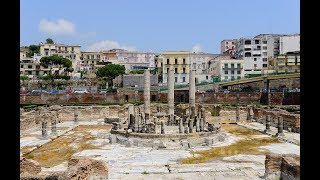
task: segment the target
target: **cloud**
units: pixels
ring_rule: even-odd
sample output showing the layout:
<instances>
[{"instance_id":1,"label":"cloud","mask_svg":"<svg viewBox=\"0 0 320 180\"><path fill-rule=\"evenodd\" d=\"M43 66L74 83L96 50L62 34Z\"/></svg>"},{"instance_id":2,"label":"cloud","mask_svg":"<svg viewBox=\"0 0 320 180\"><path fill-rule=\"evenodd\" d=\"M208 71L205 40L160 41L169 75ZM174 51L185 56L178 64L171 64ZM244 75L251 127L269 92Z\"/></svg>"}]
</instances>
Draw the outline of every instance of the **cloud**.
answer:
<instances>
[{"instance_id":1,"label":"cloud","mask_svg":"<svg viewBox=\"0 0 320 180\"><path fill-rule=\"evenodd\" d=\"M39 24L39 31L42 33L49 35L71 35L76 33L75 28L75 24L69 21L62 19L57 20L56 22L47 20L48 19L42 19Z\"/></svg>"},{"instance_id":2,"label":"cloud","mask_svg":"<svg viewBox=\"0 0 320 180\"><path fill-rule=\"evenodd\" d=\"M137 48L128 46L120 45L117 41L107 40L103 40L105 41L100 41L95 43L91 45L87 48L87 51L100 51L112 49L125 49L129 51L136 51L136 49Z\"/></svg>"},{"instance_id":3,"label":"cloud","mask_svg":"<svg viewBox=\"0 0 320 180\"><path fill-rule=\"evenodd\" d=\"M199 43L198 43L193 46L191 51L194 52L199 53L197 52L202 52L202 49Z\"/></svg>"}]
</instances>

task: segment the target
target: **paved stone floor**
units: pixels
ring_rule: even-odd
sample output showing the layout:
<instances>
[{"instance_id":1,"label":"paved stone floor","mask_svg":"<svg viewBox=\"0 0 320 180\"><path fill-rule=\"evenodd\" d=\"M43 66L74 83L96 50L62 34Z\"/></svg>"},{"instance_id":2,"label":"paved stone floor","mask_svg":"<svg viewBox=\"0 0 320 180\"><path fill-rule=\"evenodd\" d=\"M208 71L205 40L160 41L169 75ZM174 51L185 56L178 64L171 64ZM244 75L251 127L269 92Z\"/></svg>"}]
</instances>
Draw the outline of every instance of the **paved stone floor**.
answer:
<instances>
[{"instance_id":1,"label":"paved stone floor","mask_svg":"<svg viewBox=\"0 0 320 180\"><path fill-rule=\"evenodd\" d=\"M221 179L263 179L265 155L241 154L221 158L204 163L194 164L181 164L179 161L184 158L193 157L191 151L198 150L204 150L217 147L228 146L244 138L235 135L227 133L226 141L214 143L211 147L205 146L193 147L189 149L185 149L168 144L168 147L164 149L154 149L147 147L129 147L119 144L110 144L108 139L97 138L100 131L90 129L90 133L96 136L90 143L102 145L97 149L87 149L73 154L73 156L88 157L98 160L106 161L109 165L109 172L108 179L167 179ZM21 132L20 145L21 149L28 147L31 150L51 141L51 138L56 138L56 136L50 137L50 129L48 132L48 139L44 140L40 138L41 134L41 129L35 129ZM259 147L259 151L267 151L275 153L287 153L300 154L300 146L296 143L282 142ZM79 125L94 125L101 124L101 121L97 122L92 121L88 122L81 121L76 125L71 121L57 124L57 128L58 136L73 136L72 130ZM42 168L42 173L44 174L56 171L64 171L67 167L67 161L50 168ZM240 123L239 125L260 131L264 130L264 126L258 123ZM290 141L299 142L300 135L296 133L285 132L285 137ZM270 137L270 134L263 134L261 135L256 135L255 138ZM272 128L271 136L276 133L276 129Z\"/></svg>"}]
</instances>

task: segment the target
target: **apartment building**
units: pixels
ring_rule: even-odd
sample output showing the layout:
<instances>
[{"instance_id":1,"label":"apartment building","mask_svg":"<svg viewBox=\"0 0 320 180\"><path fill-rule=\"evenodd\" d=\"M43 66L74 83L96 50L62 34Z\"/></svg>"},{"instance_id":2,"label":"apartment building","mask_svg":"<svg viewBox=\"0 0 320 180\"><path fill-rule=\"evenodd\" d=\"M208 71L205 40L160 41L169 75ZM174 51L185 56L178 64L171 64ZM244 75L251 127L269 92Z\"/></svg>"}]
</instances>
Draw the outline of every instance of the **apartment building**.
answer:
<instances>
[{"instance_id":1,"label":"apartment building","mask_svg":"<svg viewBox=\"0 0 320 180\"><path fill-rule=\"evenodd\" d=\"M55 44L45 44L41 43L40 46L40 54L44 56L50 56L55 54L60 56L66 58L70 59L72 62L72 68L74 69L73 73L74 73L80 70L81 63L80 59L81 53L80 48L82 47L79 45L73 45Z\"/></svg>"},{"instance_id":2,"label":"apartment building","mask_svg":"<svg viewBox=\"0 0 320 180\"><path fill-rule=\"evenodd\" d=\"M234 59L232 55L227 54L223 54L216 57L212 60L210 62L209 68L209 72L212 76L214 78L218 79L222 81L228 81L233 80L240 79L244 77L244 70L243 66L244 64L244 60L240 59Z\"/></svg>"},{"instance_id":3,"label":"apartment building","mask_svg":"<svg viewBox=\"0 0 320 180\"><path fill-rule=\"evenodd\" d=\"M223 54L227 54L234 55L236 46L235 47L237 39L227 39L222 41L221 40L220 46L221 46L220 48L221 52L219 53Z\"/></svg>"},{"instance_id":4,"label":"apartment building","mask_svg":"<svg viewBox=\"0 0 320 180\"><path fill-rule=\"evenodd\" d=\"M50 67L45 67L41 66L39 62L32 58L25 58L20 60L20 75L26 75L30 77L28 78L33 78L39 76L41 76L47 74L63 74L65 69L66 68L63 68L58 65L54 65Z\"/></svg>"},{"instance_id":5,"label":"apartment building","mask_svg":"<svg viewBox=\"0 0 320 180\"><path fill-rule=\"evenodd\" d=\"M162 70L163 74L162 75L162 79L164 84L167 84L168 72L170 69L174 69L175 83L178 84L185 84L189 83L189 72L190 60L189 62L190 55L189 57L190 53L189 51L166 51L162 53L163 59L162 66Z\"/></svg>"},{"instance_id":6,"label":"apartment building","mask_svg":"<svg viewBox=\"0 0 320 180\"><path fill-rule=\"evenodd\" d=\"M128 73L133 70L142 69L154 69L155 67L155 63L154 59L155 57L155 53L149 52L137 52L129 51L122 49L110 49L112 50L102 52L102 59L104 62L124 65L126 69L126 73Z\"/></svg>"},{"instance_id":7,"label":"apartment building","mask_svg":"<svg viewBox=\"0 0 320 180\"><path fill-rule=\"evenodd\" d=\"M81 52L81 54L80 61L81 59L80 66L80 71L90 72L94 72L100 67L102 67L98 65L101 65L101 57L102 57L100 52Z\"/></svg>"},{"instance_id":8,"label":"apartment building","mask_svg":"<svg viewBox=\"0 0 320 180\"><path fill-rule=\"evenodd\" d=\"M288 72L299 72L300 70L300 53L299 51L295 51L293 52L287 52L286 54L282 55L280 55L275 58L270 59L269 64L269 69L268 73L277 72L277 73Z\"/></svg>"},{"instance_id":9,"label":"apartment building","mask_svg":"<svg viewBox=\"0 0 320 180\"><path fill-rule=\"evenodd\" d=\"M212 82L212 77L209 71L209 64L210 60L211 60L218 56L218 54L200 53L190 53L190 68L194 70L196 70L195 77L196 83L207 82Z\"/></svg>"},{"instance_id":10,"label":"apartment building","mask_svg":"<svg viewBox=\"0 0 320 180\"><path fill-rule=\"evenodd\" d=\"M279 38L280 46L280 55L283 55L289 52L301 51L300 50L300 34L292 34L294 35L289 35L283 36Z\"/></svg>"}]
</instances>

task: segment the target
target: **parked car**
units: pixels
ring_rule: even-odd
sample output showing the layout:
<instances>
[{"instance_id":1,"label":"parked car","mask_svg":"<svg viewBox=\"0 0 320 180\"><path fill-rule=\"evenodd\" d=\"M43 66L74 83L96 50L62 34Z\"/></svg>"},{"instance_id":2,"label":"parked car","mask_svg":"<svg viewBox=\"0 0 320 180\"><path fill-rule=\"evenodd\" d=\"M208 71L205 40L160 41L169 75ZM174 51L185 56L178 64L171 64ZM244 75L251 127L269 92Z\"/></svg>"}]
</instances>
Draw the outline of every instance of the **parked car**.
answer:
<instances>
[{"instance_id":1,"label":"parked car","mask_svg":"<svg viewBox=\"0 0 320 180\"><path fill-rule=\"evenodd\" d=\"M206 92L214 92L214 90L212 89L207 89Z\"/></svg>"},{"instance_id":2,"label":"parked car","mask_svg":"<svg viewBox=\"0 0 320 180\"><path fill-rule=\"evenodd\" d=\"M106 89L101 89L100 88L99 93L107 93L109 91Z\"/></svg>"},{"instance_id":3,"label":"parked car","mask_svg":"<svg viewBox=\"0 0 320 180\"><path fill-rule=\"evenodd\" d=\"M28 92L29 91L25 89L21 89L20 92L20 94L27 94Z\"/></svg>"},{"instance_id":4,"label":"parked car","mask_svg":"<svg viewBox=\"0 0 320 180\"><path fill-rule=\"evenodd\" d=\"M74 93L84 94L89 93L89 92L85 89L77 89L79 90L74 90L73 94Z\"/></svg>"},{"instance_id":5,"label":"parked car","mask_svg":"<svg viewBox=\"0 0 320 180\"><path fill-rule=\"evenodd\" d=\"M227 89L223 89L219 92L227 93L231 92Z\"/></svg>"},{"instance_id":6,"label":"parked car","mask_svg":"<svg viewBox=\"0 0 320 180\"><path fill-rule=\"evenodd\" d=\"M42 94L42 93L45 94L49 94L51 93L45 90L40 90L42 89L38 90L33 90L29 93L33 95Z\"/></svg>"},{"instance_id":7,"label":"parked car","mask_svg":"<svg viewBox=\"0 0 320 180\"><path fill-rule=\"evenodd\" d=\"M73 90L71 89L67 89L69 90L65 90L64 93L65 94L72 94L73 92Z\"/></svg>"},{"instance_id":8,"label":"parked car","mask_svg":"<svg viewBox=\"0 0 320 180\"><path fill-rule=\"evenodd\" d=\"M60 91L56 89L55 89L48 90L49 93L54 94L58 94L59 92Z\"/></svg>"}]
</instances>

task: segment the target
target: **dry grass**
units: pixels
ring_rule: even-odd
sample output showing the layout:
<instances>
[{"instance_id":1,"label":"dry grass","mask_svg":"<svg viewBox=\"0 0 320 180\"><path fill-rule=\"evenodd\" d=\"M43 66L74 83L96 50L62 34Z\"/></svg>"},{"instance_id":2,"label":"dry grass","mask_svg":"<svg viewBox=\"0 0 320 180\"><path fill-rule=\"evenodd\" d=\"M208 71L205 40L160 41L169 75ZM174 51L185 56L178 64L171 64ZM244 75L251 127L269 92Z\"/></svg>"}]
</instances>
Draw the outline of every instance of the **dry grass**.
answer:
<instances>
[{"instance_id":1,"label":"dry grass","mask_svg":"<svg viewBox=\"0 0 320 180\"><path fill-rule=\"evenodd\" d=\"M269 152L263 152L259 151L259 146L264 146L273 143L279 143L280 141L276 138L269 137L267 138L251 138L252 135L262 135L262 133L236 125L235 125L226 124L221 127L230 133L241 137L246 137L246 139L245 140L241 140L235 143L228 146L218 147L213 148L209 150L191 152L192 154L196 154L199 156L195 157L188 158L181 160L181 163L186 164L191 164L204 163L206 162L224 157L231 156L239 154L250 154L255 155L266 154Z\"/></svg>"},{"instance_id":2,"label":"dry grass","mask_svg":"<svg viewBox=\"0 0 320 180\"><path fill-rule=\"evenodd\" d=\"M28 152L35 146L25 146L21 148L20 149L20 150L23 154Z\"/></svg>"},{"instance_id":3,"label":"dry grass","mask_svg":"<svg viewBox=\"0 0 320 180\"><path fill-rule=\"evenodd\" d=\"M90 132L84 131L87 130L107 129L108 127L93 126L93 128L89 128L91 126L85 127L80 126L75 129L75 133L70 135L64 135L48 143L28 154L24 157L38 161L42 167L52 167L60 164L63 162L70 160L73 154L87 149L97 149L98 147L87 143L87 141L96 139ZM72 143L77 145L73 147L70 144Z\"/></svg>"},{"instance_id":4,"label":"dry grass","mask_svg":"<svg viewBox=\"0 0 320 180\"><path fill-rule=\"evenodd\" d=\"M81 125L77 127L73 130L76 131L81 131L96 130L109 130L113 127L110 125Z\"/></svg>"}]
</instances>

